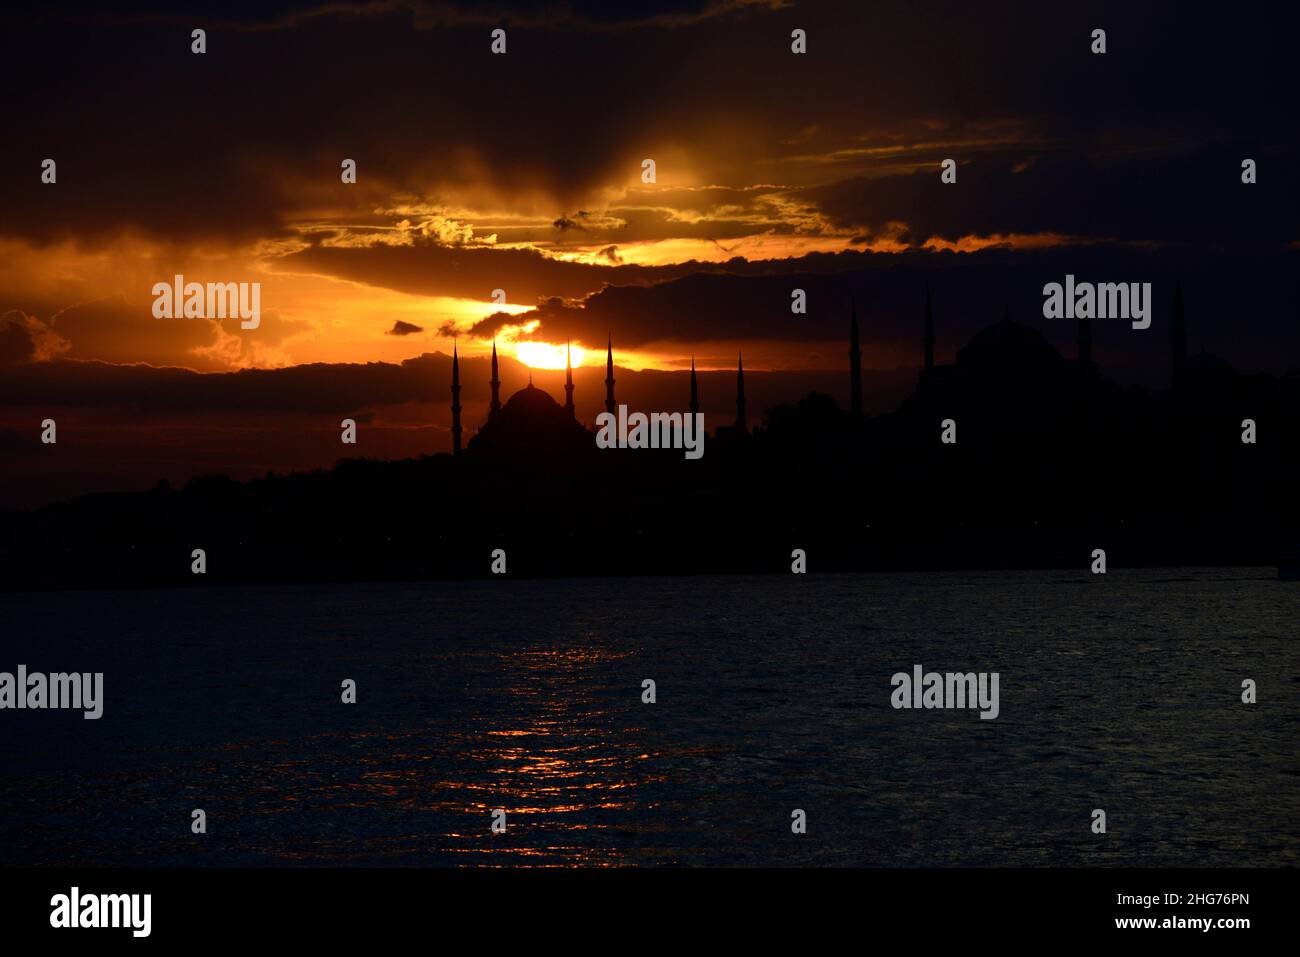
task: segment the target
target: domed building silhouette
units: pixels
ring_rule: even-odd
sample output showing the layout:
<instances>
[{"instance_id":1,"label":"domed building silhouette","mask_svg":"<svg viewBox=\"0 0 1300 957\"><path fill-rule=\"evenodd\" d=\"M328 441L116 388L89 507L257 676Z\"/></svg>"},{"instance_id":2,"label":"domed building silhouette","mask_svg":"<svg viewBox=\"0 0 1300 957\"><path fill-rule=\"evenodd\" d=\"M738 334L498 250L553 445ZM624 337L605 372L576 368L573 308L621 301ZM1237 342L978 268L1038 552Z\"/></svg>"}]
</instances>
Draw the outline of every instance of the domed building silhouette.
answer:
<instances>
[{"instance_id":1,"label":"domed building silhouette","mask_svg":"<svg viewBox=\"0 0 1300 957\"><path fill-rule=\"evenodd\" d=\"M957 350L954 363L940 365L934 362L935 337L931 301L927 291L925 306L924 360L916 392L904 404L925 404L965 402L979 394L986 398L1000 396L1021 403L1027 393L1039 396L1092 393L1100 386L1100 376L1092 351L1091 321L1084 319L1077 322L1076 357L1067 358L1034 327L1011 320L1007 309L1002 320L979 331L963 346Z\"/></svg>"},{"instance_id":2,"label":"domed building silhouette","mask_svg":"<svg viewBox=\"0 0 1300 957\"><path fill-rule=\"evenodd\" d=\"M990 374L1024 374L1039 371L1053 372L1061 359L1060 352L1046 340L1040 331L1009 319L1003 320L976 333L967 344L957 351L957 364L964 369L980 370Z\"/></svg>"},{"instance_id":3,"label":"domed building silhouette","mask_svg":"<svg viewBox=\"0 0 1300 957\"><path fill-rule=\"evenodd\" d=\"M534 386L531 379L526 387L516 392L503 405L499 398L499 380L495 344L492 359L491 398L488 420L469 441L466 451L477 456L553 461L557 457L573 457L593 447L593 435L576 420L572 398L573 386L571 364L566 370L566 402L563 407L545 391Z\"/></svg>"},{"instance_id":4,"label":"domed building silhouette","mask_svg":"<svg viewBox=\"0 0 1300 957\"><path fill-rule=\"evenodd\" d=\"M530 383L510 397L501 408L469 441L467 451L472 454L548 457L568 454L590 446L593 441L592 435L547 393Z\"/></svg>"}]
</instances>

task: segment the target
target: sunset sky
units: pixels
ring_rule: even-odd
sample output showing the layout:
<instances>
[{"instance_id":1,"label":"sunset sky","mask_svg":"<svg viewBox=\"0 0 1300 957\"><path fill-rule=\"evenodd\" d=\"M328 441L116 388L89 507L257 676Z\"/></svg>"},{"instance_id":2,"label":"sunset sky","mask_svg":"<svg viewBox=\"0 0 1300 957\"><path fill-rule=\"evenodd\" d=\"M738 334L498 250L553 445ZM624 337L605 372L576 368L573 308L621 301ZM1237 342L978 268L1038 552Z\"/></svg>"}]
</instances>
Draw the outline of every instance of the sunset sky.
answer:
<instances>
[{"instance_id":1,"label":"sunset sky","mask_svg":"<svg viewBox=\"0 0 1300 957\"><path fill-rule=\"evenodd\" d=\"M1154 282L1156 325L1142 337L1120 324L1096 329L1098 361L1118 380L1161 386L1174 277L1186 288L1191 341L1252 372L1295 365L1298 137L1291 33L1185 3L1040 4L713 2L378 2L122 5L111 15L78 3L12 17L0 37L7 68L0 179L0 453L31 455L32 421L58 406L91 437L138 428L146 445L165 429L193 472L195 449L213 449L211 467L301 466L323 455L338 412L369 417L378 454L443 450L446 357L454 337L471 363L499 343L508 393L534 368L555 366L567 339L581 365L602 365L609 335L631 398L657 396L655 370L731 369L742 346L761 399L788 400L844 369L849 298L861 315L868 397L885 409L915 380L924 288L933 290L941 362L1005 310L1068 351L1074 330L1041 319L1041 284L1071 273L1100 280ZM261 282L262 324L153 318L151 286L178 273L195 282ZM251 438L231 450L209 441L273 412L319 423L321 447L284 461ZM387 394L339 385L368 375L392 381ZM790 315L790 289L808 290L808 315ZM1259 162L1258 184L1239 182L1243 157ZM490 53L490 30L507 29L507 54ZM958 183L940 184L939 162L957 160ZM595 414L599 369L578 404ZM163 367L208 374L263 370L210 382ZM1090 53L1090 32L1107 29L1107 54ZM807 31L808 54L790 53L792 29ZM57 184L40 183L41 160L57 160ZM207 53L190 53L193 28L207 30ZM344 158L357 161L356 185L339 181ZM642 183L643 159L655 160L657 183Z\"/></svg>"}]
</instances>

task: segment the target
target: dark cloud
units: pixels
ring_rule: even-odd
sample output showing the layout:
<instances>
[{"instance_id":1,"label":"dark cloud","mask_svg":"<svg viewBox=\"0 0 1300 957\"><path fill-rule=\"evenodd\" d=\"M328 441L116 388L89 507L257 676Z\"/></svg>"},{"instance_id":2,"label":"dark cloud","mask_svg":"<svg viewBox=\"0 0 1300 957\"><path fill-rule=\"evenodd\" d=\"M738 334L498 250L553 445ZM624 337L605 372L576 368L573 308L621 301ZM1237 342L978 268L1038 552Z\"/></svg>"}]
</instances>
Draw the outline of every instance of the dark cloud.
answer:
<instances>
[{"instance_id":1,"label":"dark cloud","mask_svg":"<svg viewBox=\"0 0 1300 957\"><path fill-rule=\"evenodd\" d=\"M396 336L405 336L425 331L423 327L418 325L401 320L395 320L393 327L385 334Z\"/></svg>"},{"instance_id":2,"label":"dark cloud","mask_svg":"<svg viewBox=\"0 0 1300 957\"><path fill-rule=\"evenodd\" d=\"M1136 333L1124 323L1097 323L1097 349L1125 365L1128 376L1159 382L1164 373L1173 284L1181 277L1187 296L1192 346L1204 345L1249 369L1278 369L1300 363L1295 278L1300 267L1300 248L1227 258L1217 249L1105 244L1092 244L1017 251L998 247L967 254L940 252L816 254L780 263L776 275L763 271L773 265L734 261L714 270L641 286L609 285L583 300L547 299L527 314L492 314L473 327L473 334L487 339L503 326L540 320L531 337L553 342L571 339L590 345L602 344L610 334L621 348L635 349L670 340L687 351L694 342L727 340L823 343L843 337L851 301L856 301L865 340L886 356L905 355L918 339L921 304L928 287L937 301L946 346L961 342L1008 311L1066 349L1073 349L1074 329L1067 323L1053 323L1042 318L1042 286L1072 273L1081 280L1152 282L1156 313L1151 330ZM791 314L791 292L798 287L807 293L809 307L806 315Z\"/></svg>"},{"instance_id":3,"label":"dark cloud","mask_svg":"<svg viewBox=\"0 0 1300 957\"><path fill-rule=\"evenodd\" d=\"M158 319L153 316L151 299L144 298L130 304L119 296L69 306L53 316L50 321L52 328L69 342L66 358L98 359L113 362L137 362L164 365L174 363L178 355L193 356L193 364L200 368L220 368L225 363L214 360L204 360L192 352L196 349L216 346L219 326L214 321L195 319Z\"/></svg>"},{"instance_id":4,"label":"dark cloud","mask_svg":"<svg viewBox=\"0 0 1300 957\"><path fill-rule=\"evenodd\" d=\"M753 8L778 8L781 0L621 0L616 4L598 0L326 0L310 3L254 2L250 0L172 4L134 2L115 4L110 14L103 13L101 5L73 1L60 7L66 15L97 20L198 17L203 23L252 30L293 28L314 19L352 19L403 14L409 25L426 30L441 26L470 24L581 29L618 29L635 26L683 26Z\"/></svg>"},{"instance_id":5,"label":"dark cloud","mask_svg":"<svg viewBox=\"0 0 1300 957\"><path fill-rule=\"evenodd\" d=\"M910 161L933 162L941 143L958 159L985 164L988 146L1014 137L1030 154L1062 157L1029 181L971 164L968 179L941 199L904 180L890 203L889 184L830 187L805 199L824 198L839 221L866 227L881 221L880 199L911 223L903 196L919 200L916 229L942 235L972 231L988 220L1028 218L1031 197L1097 228L1134 224L1119 208L1169 209L1169 230L1193 220L1206 195L1228 187L1235 164L1201 163L1186 157L1261 160L1260 189L1280 189L1297 148L1291 24L1282 9L1231 16L1202 3L1108 2L1075 9L1049 4L832 3L805 5L717 3L552 4L340 4L173 8L164 19L135 13L95 20L42 13L0 34L0 54L7 66L6 123L16 147L0 151L0 199L5 231L40 243L70 237L87 244L106 242L126 230L179 241L246 241L285 236L296 221L325 206L349 223L374 221L374 209L396 194L454 206L476 194L487 208L523 210L549 221L634 178L647 151L657 148L661 183L681 179L680 161L718 193L673 191L661 199L669 210L711 208L710 223L683 216L664 224L637 212L628 228L725 239L748 227L743 213L768 197L762 183L808 189L909 170ZM491 57L483 21L520 17L507 56ZM189 53L189 26L215 16L205 56ZM1272 236L1270 217L1239 209L1229 223ZM1098 23L1108 29L1109 53L1089 54L1089 32ZM337 167L343 157L358 160L357 186L342 188ZM796 57L787 48L793 26L808 30L809 54ZM59 184L41 185L38 164L47 156L59 161ZM572 25L614 23L640 27L596 34ZM1215 197L1208 211L1233 210ZM1091 218L1087 199L1103 200ZM670 31L645 24L681 23Z\"/></svg>"},{"instance_id":6,"label":"dark cloud","mask_svg":"<svg viewBox=\"0 0 1300 957\"><path fill-rule=\"evenodd\" d=\"M959 163L956 184L942 185L939 176L940 153L927 158L927 168L907 175L871 179L862 177L799 190L794 194L822 211L836 227L866 231L868 236L883 234L891 223L904 226L892 235L914 245L935 237L950 241L973 235L1055 233L1084 238L1241 247L1278 247L1300 236L1300 225L1284 210L1300 210L1300 188L1295 177L1285 174L1300 161L1300 152L1251 144L1217 145L1166 144L1161 150L1118 141L1107 151L1082 149L1035 157L1022 152L1000 152ZM1275 174L1252 185L1241 183L1242 159L1253 158Z\"/></svg>"},{"instance_id":7,"label":"dark cloud","mask_svg":"<svg viewBox=\"0 0 1300 957\"><path fill-rule=\"evenodd\" d=\"M22 433L13 429L0 429L0 457L6 458L29 454L36 451L40 448L40 442L34 435Z\"/></svg>"},{"instance_id":8,"label":"dark cloud","mask_svg":"<svg viewBox=\"0 0 1300 957\"><path fill-rule=\"evenodd\" d=\"M313 412L353 412L377 404L441 399L450 368L438 376L433 367L441 360L432 356L409 360L399 365L387 363L347 364L310 364L281 369L247 369L234 372L200 372L187 369L118 364L94 361L57 360L20 366L0 382L0 404L9 405L127 406L149 412L199 412L218 409L225 413L276 411Z\"/></svg>"},{"instance_id":9,"label":"dark cloud","mask_svg":"<svg viewBox=\"0 0 1300 957\"><path fill-rule=\"evenodd\" d=\"M0 316L0 365L14 363L49 359L68 351L69 342L53 328L50 323L18 309L12 309Z\"/></svg>"},{"instance_id":10,"label":"dark cloud","mask_svg":"<svg viewBox=\"0 0 1300 957\"><path fill-rule=\"evenodd\" d=\"M36 357L36 340L26 316L19 312L13 311L0 316L0 365L29 361Z\"/></svg>"}]
</instances>

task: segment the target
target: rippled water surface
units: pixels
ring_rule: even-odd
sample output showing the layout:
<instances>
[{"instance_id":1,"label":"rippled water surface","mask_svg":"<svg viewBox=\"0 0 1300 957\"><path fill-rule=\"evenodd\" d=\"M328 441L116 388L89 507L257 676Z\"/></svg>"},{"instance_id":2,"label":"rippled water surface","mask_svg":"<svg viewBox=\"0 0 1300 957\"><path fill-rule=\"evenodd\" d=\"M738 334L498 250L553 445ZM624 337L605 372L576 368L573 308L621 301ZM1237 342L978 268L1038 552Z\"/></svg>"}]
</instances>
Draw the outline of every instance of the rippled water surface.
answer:
<instances>
[{"instance_id":1,"label":"rippled water surface","mask_svg":"<svg viewBox=\"0 0 1300 957\"><path fill-rule=\"evenodd\" d=\"M1300 833L1300 584L1274 581L1271 569L1158 569L1085 576L1054 572L621 579L186 589L0 596L0 671L105 671L105 717L93 722L69 712L0 711L0 864L615 865L645 863L767 865L1296 865ZM999 671L1000 717L988 722L972 711L893 710L890 676L920 663L929 671ZM206 810L208 834L190 834L191 809ZM1242 679L1258 681L1259 703L1240 703ZM1108 834L1090 833L1092 809L1107 810ZM490 834L491 809L506 810L507 833ZM808 833L791 834L792 809L807 811ZM343 679L357 681L358 703L340 703ZM642 704L642 680L656 681L657 703Z\"/></svg>"}]
</instances>

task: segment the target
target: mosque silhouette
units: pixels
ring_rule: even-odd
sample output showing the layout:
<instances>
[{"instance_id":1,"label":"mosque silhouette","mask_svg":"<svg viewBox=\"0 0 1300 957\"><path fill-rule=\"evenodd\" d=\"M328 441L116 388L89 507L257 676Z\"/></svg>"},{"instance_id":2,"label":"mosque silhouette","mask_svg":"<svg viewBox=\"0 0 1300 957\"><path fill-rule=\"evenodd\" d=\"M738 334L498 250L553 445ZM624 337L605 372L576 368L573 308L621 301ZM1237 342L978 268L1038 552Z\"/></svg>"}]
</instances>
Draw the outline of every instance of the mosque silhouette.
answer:
<instances>
[{"instance_id":1,"label":"mosque silhouette","mask_svg":"<svg viewBox=\"0 0 1300 957\"><path fill-rule=\"evenodd\" d=\"M947 364L935 363L936 319L927 293L920 325L920 368L915 390L893 411L869 415L863 408L862 351L856 307L849 314L849 407L819 392L765 410L760 425L750 423L742 357L737 363L734 419L715 426L698 461L669 450L602 450L575 411L572 367L566 370L564 404L530 382L502 403L494 346L487 421L463 444L459 352L451 359L452 452L401 460L343 459L332 469L237 482L220 475L194 479L181 488L97 495L0 518L0 588L195 584L188 557L197 546L208 550L207 582L341 581L485 576L494 550L508 552L511 576L558 576L789 572L792 548L804 550L814 571L876 571L941 568L1084 568L1093 549L1106 548L1112 565L1291 565L1300 545L1300 499L1293 486L1300 469L1300 367L1283 376L1237 373L1226 361L1205 352L1189 356L1182 291L1178 289L1169 326L1169 388L1155 391L1119 385L1103 377L1093 356L1091 324L1079 320L1073 358L1063 357L1037 330L1006 318L976 333ZM693 368L679 407L642 412L698 411L701 386ZM604 408L618 409L611 340L607 345Z\"/></svg>"},{"instance_id":2,"label":"mosque silhouette","mask_svg":"<svg viewBox=\"0 0 1300 957\"><path fill-rule=\"evenodd\" d=\"M950 405L953 409L982 404L979 396L1017 401L1030 389L1039 405L1055 406L1094 397L1107 389L1093 356L1091 319L1077 319L1076 357L1065 359L1037 330L1007 317L977 334L957 352L953 364L936 364L933 305L927 290L923 315L923 359L916 393L904 403L904 410ZM575 451L592 440L592 432L578 421L573 396L575 388L570 353L566 345L565 401L562 405L531 381L502 404L496 343L491 353L491 397L486 421L464 446L458 349L454 344L451 368L451 452L458 457L463 451L500 455L512 450L528 453ZM1180 283L1175 289L1170 338L1170 387L1182 397L1196 392L1221 398L1224 392L1241 391L1244 382L1226 361L1204 352L1188 358L1185 307ZM863 419L863 378L859 320L853 303L849 323L849 428ZM742 352L738 355L734 422L716 426L712 440L730 444L753 436L748 417ZM617 414L612 338L607 343L604 411ZM692 358L686 410L694 414L700 410L698 378Z\"/></svg>"}]
</instances>

